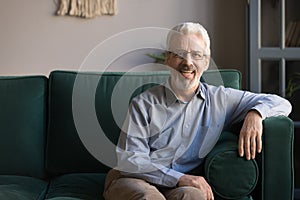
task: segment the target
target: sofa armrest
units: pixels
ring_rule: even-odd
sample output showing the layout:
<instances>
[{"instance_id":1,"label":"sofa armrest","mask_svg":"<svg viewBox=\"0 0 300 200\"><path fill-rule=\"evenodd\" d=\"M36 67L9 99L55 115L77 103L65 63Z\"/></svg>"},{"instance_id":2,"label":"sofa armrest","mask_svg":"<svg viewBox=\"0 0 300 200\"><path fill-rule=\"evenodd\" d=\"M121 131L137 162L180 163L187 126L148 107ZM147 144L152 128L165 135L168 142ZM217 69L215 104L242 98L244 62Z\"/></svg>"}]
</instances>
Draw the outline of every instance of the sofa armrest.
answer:
<instances>
[{"instance_id":1,"label":"sofa armrest","mask_svg":"<svg viewBox=\"0 0 300 200\"><path fill-rule=\"evenodd\" d=\"M215 196L215 199L220 200L227 199L244 200L248 200L252 199L251 194L255 188L257 184L259 177L259 168L255 160L248 161L243 157L238 156L238 135L230 131L223 131L218 142L212 150L207 156L204 163L204 167L205 177L207 181L211 186Z\"/></svg>"},{"instance_id":2,"label":"sofa armrest","mask_svg":"<svg viewBox=\"0 0 300 200\"><path fill-rule=\"evenodd\" d=\"M287 117L281 116L277 117L272 117L268 118L263 121L263 145L261 169L262 171L261 183L262 187L262 199L266 200L283 199L293 199L294 180L293 163L293 153L294 131L294 125L292 120Z\"/></svg>"}]
</instances>

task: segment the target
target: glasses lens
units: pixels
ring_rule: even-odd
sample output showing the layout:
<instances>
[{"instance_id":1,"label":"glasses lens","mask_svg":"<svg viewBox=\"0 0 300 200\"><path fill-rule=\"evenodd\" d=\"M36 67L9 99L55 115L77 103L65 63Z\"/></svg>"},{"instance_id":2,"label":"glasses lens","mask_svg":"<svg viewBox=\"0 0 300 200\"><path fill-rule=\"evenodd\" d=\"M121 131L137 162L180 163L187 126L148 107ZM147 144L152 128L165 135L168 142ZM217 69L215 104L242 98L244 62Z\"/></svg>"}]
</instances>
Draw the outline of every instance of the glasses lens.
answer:
<instances>
[{"instance_id":1,"label":"glasses lens","mask_svg":"<svg viewBox=\"0 0 300 200\"><path fill-rule=\"evenodd\" d=\"M175 58L186 59L188 55L189 53L191 57L194 60L202 60L204 57L204 53L201 51L193 51L189 52L187 51L182 50L178 51L173 51L169 52L172 53Z\"/></svg>"}]
</instances>

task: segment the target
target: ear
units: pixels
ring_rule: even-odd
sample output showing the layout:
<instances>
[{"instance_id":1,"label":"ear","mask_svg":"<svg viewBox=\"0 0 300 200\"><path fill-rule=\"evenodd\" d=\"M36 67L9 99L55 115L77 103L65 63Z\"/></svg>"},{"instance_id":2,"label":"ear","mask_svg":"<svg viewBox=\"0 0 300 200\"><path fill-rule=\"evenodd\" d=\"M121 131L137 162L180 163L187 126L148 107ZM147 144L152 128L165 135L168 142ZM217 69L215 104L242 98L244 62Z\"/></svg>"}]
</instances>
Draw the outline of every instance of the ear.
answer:
<instances>
[{"instance_id":1,"label":"ear","mask_svg":"<svg viewBox=\"0 0 300 200\"><path fill-rule=\"evenodd\" d=\"M209 67L210 60L210 56L206 56L205 60L204 61L205 69L206 71Z\"/></svg>"}]
</instances>

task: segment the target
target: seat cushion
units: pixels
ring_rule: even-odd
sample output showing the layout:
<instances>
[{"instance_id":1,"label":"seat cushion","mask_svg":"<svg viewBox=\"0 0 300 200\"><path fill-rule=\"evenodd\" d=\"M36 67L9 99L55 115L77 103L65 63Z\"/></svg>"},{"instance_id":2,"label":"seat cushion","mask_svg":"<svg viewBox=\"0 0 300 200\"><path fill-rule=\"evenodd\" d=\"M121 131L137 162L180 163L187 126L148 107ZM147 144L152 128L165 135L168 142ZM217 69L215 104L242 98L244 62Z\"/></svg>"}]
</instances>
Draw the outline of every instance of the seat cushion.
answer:
<instances>
[{"instance_id":1,"label":"seat cushion","mask_svg":"<svg viewBox=\"0 0 300 200\"><path fill-rule=\"evenodd\" d=\"M51 180L48 191L46 195L46 199L51 200L70 199L70 200L74 199L102 200L103 198L102 196L106 174L92 173L78 173L74 174L68 174L57 177Z\"/></svg>"},{"instance_id":2,"label":"seat cushion","mask_svg":"<svg viewBox=\"0 0 300 200\"><path fill-rule=\"evenodd\" d=\"M246 160L245 158L238 155L237 146L238 142L237 140L237 136L232 133L228 132L223 132L220 139L212 151L208 155L205 161L205 176L209 184L211 185L214 192L217 196L226 199L247 199L251 193L254 189L257 183L259 175L259 171L258 166L255 160Z\"/></svg>"},{"instance_id":3,"label":"seat cushion","mask_svg":"<svg viewBox=\"0 0 300 200\"><path fill-rule=\"evenodd\" d=\"M44 199L48 184L48 183L42 180L36 178L20 176L5 175L1 175L0 178L0 199L7 200L30 200L34 199L36 200L40 200Z\"/></svg>"},{"instance_id":4,"label":"seat cushion","mask_svg":"<svg viewBox=\"0 0 300 200\"><path fill-rule=\"evenodd\" d=\"M0 77L0 92L1 96L0 101L1 108L0 117L0 174L5 175L3 174L9 175L14 174L42 178L44 177L44 157L46 125L47 80L47 78L43 76L25 76L23 77Z\"/></svg>"}]
</instances>

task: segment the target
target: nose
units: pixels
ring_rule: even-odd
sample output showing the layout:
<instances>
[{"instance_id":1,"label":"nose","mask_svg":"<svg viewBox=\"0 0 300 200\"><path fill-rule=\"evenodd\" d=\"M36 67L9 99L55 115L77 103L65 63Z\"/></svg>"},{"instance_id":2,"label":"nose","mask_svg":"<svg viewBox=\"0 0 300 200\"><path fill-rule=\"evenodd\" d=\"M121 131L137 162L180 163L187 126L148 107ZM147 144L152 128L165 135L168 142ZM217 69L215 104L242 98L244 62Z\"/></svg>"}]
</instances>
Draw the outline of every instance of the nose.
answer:
<instances>
[{"instance_id":1,"label":"nose","mask_svg":"<svg viewBox=\"0 0 300 200\"><path fill-rule=\"evenodd\" d=\"M188 54L183 58L183 62L182 60L183 64L184 64L188 66L194 65L193 64L193 60L190 54Z\"/></svg>"}]
</instances>

